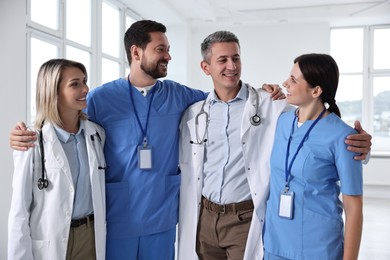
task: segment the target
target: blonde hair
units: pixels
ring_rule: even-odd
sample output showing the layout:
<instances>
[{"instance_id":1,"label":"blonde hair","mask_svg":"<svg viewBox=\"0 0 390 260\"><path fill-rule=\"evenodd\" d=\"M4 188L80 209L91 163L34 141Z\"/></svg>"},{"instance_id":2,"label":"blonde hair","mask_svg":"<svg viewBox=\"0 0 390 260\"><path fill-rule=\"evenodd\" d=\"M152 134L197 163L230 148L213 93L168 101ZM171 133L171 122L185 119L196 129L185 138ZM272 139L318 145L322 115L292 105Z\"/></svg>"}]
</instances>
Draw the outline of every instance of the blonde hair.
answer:
<instances>
[{"instance_id":1,"label":"blonde hair","mask_svg":"<svg viewBox=\"0 0 390 260\"><path fill-rule=\"evenodd\" d=\"M73 67L78 68L83 72L87 79L87 72L85 66L81 63L75 61L64 59L52 59L41 65L38 73L36 87L36 118L34 124L35 129L40 130L44 122L44 120L62 127L62 122L59 114L58 105L58 92L65 68ZM79 115L79 120L86 120L87 116L84 112L80 110Z\"/></svg>"}]
</instances>

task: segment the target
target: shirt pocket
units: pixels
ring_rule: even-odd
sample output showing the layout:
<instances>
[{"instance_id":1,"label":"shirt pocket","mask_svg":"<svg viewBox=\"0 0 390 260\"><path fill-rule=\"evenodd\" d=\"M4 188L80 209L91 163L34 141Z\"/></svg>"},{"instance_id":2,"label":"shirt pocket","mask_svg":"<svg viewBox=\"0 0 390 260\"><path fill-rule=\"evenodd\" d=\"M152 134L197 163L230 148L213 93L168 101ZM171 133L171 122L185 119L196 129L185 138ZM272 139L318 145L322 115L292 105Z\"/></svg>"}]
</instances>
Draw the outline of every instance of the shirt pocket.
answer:
<instances>
[{"instance_id":1,"label":"shirt pocket","mask_svg":"<svg viewBox=\"0 0 390 260\"><path fill-rule=\"evenodd\" d=\"M142 139L142 135L140 127L135 121L135 120L131 118L129 119L111 122L108 124L104 125L106 136L106 145L110 143L112 147L122 147L125 145L134 145L141 144Z\"/></svg>"}]
</instances>

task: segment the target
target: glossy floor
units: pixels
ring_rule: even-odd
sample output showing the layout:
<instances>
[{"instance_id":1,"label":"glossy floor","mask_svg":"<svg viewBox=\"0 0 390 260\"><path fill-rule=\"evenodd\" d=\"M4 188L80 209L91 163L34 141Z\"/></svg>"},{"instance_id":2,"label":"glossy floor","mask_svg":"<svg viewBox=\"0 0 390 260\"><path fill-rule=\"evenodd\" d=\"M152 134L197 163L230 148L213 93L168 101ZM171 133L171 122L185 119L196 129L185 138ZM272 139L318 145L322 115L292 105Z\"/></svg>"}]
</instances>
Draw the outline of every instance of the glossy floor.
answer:
<instances>
[{"instance_id":1,"label":"glossy floor","mask_svg":"<svg viewBox=\"0 0 390 260\"><path fill-rule=\"evenodd\" d=\"M364 198L364 203L363 207L364 215L363 232L359 256L359 260L385 260L390 259L390 199Z\"/></svg>"}]
</instances>

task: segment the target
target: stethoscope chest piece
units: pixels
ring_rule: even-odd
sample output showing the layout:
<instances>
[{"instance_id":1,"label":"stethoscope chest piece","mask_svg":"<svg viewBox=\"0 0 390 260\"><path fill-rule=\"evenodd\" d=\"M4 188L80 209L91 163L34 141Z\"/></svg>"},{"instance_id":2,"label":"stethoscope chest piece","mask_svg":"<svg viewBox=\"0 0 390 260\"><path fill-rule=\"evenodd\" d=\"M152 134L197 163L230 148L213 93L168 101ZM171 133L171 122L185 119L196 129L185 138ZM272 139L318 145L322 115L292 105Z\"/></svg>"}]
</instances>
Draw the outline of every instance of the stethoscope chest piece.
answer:
<instances>
[{"instance_id":1,"label":"stethoscope chest piece","mask_svg":"<svg viewBox=\"0 0 390 260\"><path fill-rule=\"evenodd\" d=\"M250 122L253 126L257 126L260 125L261 121L261 119L259 115L257 114L256 114L251 117L250 118Z\"/></svg>"},{"instance_id":2,"label":"stethoscope chest piece","mask_svg":"<svg viewBox=\"0 0 390 260\"><path fill-rule=\"evenodd\" d=\"M259 115L259 108L260 98L259 94L253 87L249 87L249 88L253 93L255 97L255 102L254 106L256 110L255 114L254 115L250 117L250 123L254 126L259 126L261 122L261 119Z\"/></svg>"},{"instance_id":3,"label":"stethoscope chest piece","mask_svg":"<svg viewBox=\"0 0 390 260\"><path fill-rule=\"evenodd\" d=\"M38 186L39 190L42 190L43 188L47 188L49 183L47 179L45 179L39 178L38 182Z\"/></svg>"}]
</instances>

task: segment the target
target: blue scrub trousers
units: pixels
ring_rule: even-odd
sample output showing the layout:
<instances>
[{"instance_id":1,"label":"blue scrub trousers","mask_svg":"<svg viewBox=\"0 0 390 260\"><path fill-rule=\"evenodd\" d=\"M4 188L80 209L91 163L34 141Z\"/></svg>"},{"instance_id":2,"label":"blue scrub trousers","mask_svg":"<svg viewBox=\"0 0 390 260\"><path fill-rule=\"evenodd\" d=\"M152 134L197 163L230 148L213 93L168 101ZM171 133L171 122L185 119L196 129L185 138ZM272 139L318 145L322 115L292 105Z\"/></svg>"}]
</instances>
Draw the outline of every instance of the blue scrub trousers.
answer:
<instances>
[{"instance_id":1,"label":"blue scrub trousers","mask_svg":"<svg viewBox=\"0 0 390 260\"><path fill-rule=\"evenodd\" d=\"M175 255L175 247L176 227L167 231L155 234L131 238L113 239L107 239L107 245L106 260L121 260L125 259L138 260L173 260Z\"/></svg>"}]
</instances>

